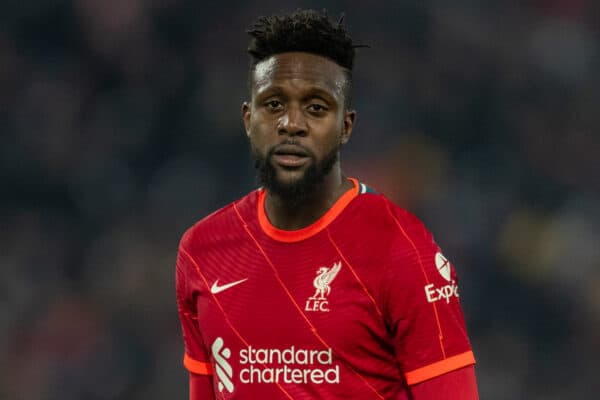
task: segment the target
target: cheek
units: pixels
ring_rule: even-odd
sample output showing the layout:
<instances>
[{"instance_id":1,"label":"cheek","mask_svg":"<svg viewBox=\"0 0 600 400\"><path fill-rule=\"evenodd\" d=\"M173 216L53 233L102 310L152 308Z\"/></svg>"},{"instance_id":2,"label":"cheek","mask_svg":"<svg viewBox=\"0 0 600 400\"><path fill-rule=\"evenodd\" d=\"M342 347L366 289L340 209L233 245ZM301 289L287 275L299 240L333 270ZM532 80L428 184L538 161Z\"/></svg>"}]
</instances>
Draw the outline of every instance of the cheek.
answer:
<instances>
[{"instance_id":1,"label":"cheek","mask_svg":"<svg viewBox=\"0 0 600 400\"><path fill-rule=\"evenodd\" d=\"M274 131L273 127L275 123L271 120L264 118L259 117L261 116L255 116L250 121L250 134L256 137L263 137L267 136Z\"/></svg>"},{"instance_id":2,"label":"cheek","mask_svg":"<svg viewBox=\"0 0 600 400\"><path fill-rule=\"evenodd\" d=\"M329 131L327 135L322 136L318 142L315 142L315 153L318 159L322 159L327 156L328 156L335 150L340 148L342 144L340 130L333 130L333 126L331 131Z\"/></svg>"},{"instance_id":3,"label":"cheek","mask_svg":"<svg viewBox=\"0 0 600 400\"><path fill-rule=\"evenodd\" d=\"M326 128L327 134L325 140L327 144L332 146L336 145L340 145L342 140L344 127L342 119L336 117L331 120L327 125L327 130Z\"/></svg>"},{"instance_id":4,"label":"cheek","mask_svg":"<svg viewBox=\"0 0 600 400\"><path fill-rule=\"evenodd\" d=\"M265 156L269 149L272 145L272 141L270 138L269 131L268 127L265 126L264 122L256 122L251 124L248 136L251 145L254 151L259 153Z\"/></svg>"}]
</instances>

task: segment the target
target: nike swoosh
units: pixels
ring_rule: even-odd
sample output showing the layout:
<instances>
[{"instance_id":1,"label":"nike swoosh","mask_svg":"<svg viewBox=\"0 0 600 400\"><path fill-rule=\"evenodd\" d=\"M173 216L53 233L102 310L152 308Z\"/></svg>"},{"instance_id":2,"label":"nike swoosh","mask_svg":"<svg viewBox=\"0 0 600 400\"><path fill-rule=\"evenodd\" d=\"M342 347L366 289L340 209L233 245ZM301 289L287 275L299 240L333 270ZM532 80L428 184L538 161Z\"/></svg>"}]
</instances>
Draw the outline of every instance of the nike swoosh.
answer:
<instances>
[{"instance_id":1,"label":"nike swoosh","mask_svg":"<svg viewBox=\"0 0 600 400\"><path fill-rule=\"evenodd\" d=\"M249 278L246 278L241 280L233 282L220 286L218 284L218 279L215 281L210 290L211 294L217 294L232 287L242 283L246 281Z\"/></svg>"}]
</instances>

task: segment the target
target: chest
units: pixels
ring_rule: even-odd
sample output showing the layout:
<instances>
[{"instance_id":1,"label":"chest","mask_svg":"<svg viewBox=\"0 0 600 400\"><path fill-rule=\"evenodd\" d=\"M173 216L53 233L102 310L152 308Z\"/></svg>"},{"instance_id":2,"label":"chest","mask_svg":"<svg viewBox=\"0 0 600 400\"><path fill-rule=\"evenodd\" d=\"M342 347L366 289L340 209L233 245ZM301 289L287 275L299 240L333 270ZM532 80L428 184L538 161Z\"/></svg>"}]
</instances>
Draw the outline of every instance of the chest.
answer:
<instances>
[{"instance_id":1,"label":"chest","mask_svg":"<svg viewBox=\"0 0 600 400\"><path fill-rule=\"evenodd\" d=\"M286 349L291 346L308 350L335 348L339 354L357 352L374 337L386 338L386 330L377 304L378 292L378 266L370 263L368 258L343 253L323 240L300 244L259 247L252 243L238 243L235 252L219 256L207 254L201 272L203 276L198 282L196 301L199 325L205 341L209 344L220 337L242 349L250 347L269 349Z\"/></svg>"}]
</instances>

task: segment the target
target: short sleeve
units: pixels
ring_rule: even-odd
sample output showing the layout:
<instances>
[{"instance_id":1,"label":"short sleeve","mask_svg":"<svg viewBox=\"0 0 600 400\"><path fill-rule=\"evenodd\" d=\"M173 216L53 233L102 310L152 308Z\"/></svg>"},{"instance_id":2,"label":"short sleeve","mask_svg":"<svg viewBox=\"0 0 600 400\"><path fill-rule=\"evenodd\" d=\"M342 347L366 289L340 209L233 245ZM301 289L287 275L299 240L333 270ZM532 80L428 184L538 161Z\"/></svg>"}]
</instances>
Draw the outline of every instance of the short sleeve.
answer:
<instances>
[{"instance_id":1,"label":"short sleeve","mask_svg":"<svg viewBox=\"0 0 600 400\"><path fill-rule=\"evenodd\" d=\"M209 360L201 333L199 329L195 301L193 294L188 289L189 270L192 266L187 253L180 248L177 256L176 269L176 291L178 311L181 323L185 350L183 364L192 373L203 375L212 375L212 367Z\"/></svg>"},{"instance_id":2,"label":"short sleeve","mask_svg":"<svg viewBox=\"0 0 600 400\"><path fill-rule=\"evenodd\" d=\"M398 230L398 236L394 243L389 264L384 272L385 316L394 341L395 354L408 385L413 385L465 366L474 364L475 361L466 330L463 313L461 308L459 285L453 265L443 254L431 235L417 218L405 212L389 208Z\"/></svg>"}]
</instances>

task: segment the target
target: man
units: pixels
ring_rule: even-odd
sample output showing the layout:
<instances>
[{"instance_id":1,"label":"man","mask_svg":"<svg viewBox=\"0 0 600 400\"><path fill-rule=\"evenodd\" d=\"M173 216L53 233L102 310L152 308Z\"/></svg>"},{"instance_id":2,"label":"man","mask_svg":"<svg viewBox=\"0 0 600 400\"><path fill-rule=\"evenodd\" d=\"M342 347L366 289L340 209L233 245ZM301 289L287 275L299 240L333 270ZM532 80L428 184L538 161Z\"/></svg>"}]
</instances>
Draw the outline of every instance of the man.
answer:
<instances>
[{"instance_id":1,"label":"man","mask_svg":"<svg viewBox=\"0 0 600 400\"><path fill-rule=\"evenodd\" d=\"M338 151L350 138L357 113L350 108L351 76L355 48L341 23L332 24L325 15L311 11L298 11L283 17L262 17L250 32L250 100L242 105L242 117L263 187L198 222L182 236L177 261L177 296L185 346L184 364L190 373L190 399L361 399L470 400L478 398L471 350L459 302L455 271L419 220L358 181L342 174Z\"/></svg>"}]
</instances>

